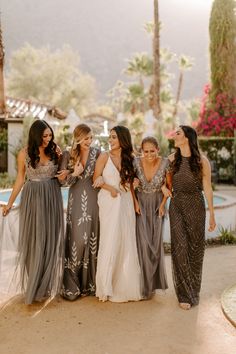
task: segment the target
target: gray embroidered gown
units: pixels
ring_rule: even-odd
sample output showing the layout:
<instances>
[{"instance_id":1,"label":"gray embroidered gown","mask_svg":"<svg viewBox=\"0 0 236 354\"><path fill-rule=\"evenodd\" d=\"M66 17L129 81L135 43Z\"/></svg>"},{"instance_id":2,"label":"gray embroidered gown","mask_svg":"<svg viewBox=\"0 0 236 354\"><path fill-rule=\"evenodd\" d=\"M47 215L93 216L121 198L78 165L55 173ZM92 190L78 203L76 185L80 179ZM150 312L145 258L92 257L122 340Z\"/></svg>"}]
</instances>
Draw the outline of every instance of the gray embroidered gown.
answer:
<instances>
[{"instance_id":1,"label":"gray embroidered gown","mask_svg":"<svg viewBox=\"0 0 236 354\"><path fill-rule=\"evenodd\" d=\"M163 194L161 188L165 180L166 173L169 172L170 166L168 159L162 158L160 165L158 169L150 182L146 178L142 167L140 158L135 158L135 165L136 173L140 183L136 190L136 194L141 210L141 215L136 215L136 232L139 260L141 269L142 293L142 297L146 299L150 298L156 289L168 289L164 259L164 253L162 236L163 218L159 218L158 215L159 207L163 198Z\"/></svg>"},{"instance_id":2,"label":"gray embroidered gown","mask_svg":"<svg viewBox=\"0 0 236 354\"><path fill-rule=\"evenodd\" d=\"M66 227L65 260L62 292L62 296L69 300L74 300L81 295L95 295L95 279L96 271L99 230L99 222L97 198L98 189L92 187L92 179L97 158L99 154L99 150L91 146L89 154L83 173L78 177L69 176L66 183L70 186L68 200ZM61 165L61 169L67 169L70 157L68 151L64 151Z\"/></svg>"},{"instance_id":3,"label":"gray embroidered gown","mask_svg":"<svg viewBox=\"0 0 236 354\"><path fill-rule=\"evenodd\" d=\"M57 171L58 167L53 161L49 161L46 165L38 164L34 170L30 163L30 158L26 155L26 170L27 180L22 190L19 215L19 259L21 287L25 296L25 303L30 304L34 301L40 301L47 297L55 295L60 292L63 268L64 249L63 208L62 197L60 187L58 180L54 177Z\"/></svg>"},{"instance_id":4,"label":"gray embroidered gown","mask_svg":"<svg viewBox=\"0 0 236 354\"><path fill-rule=\"evenodd\" d=\"M198 179L191 171L188 157L182 157L182 160L179 171L173 175L173 196L171 199L169 212L170 216L171 244L171 248L173 275L174 284L177 297L179 302L186 303L193 305L197 305L199 301L199 297L201 282L202 268L205 244L205 206L201 183Z\"/></svg>"}]
</instances>

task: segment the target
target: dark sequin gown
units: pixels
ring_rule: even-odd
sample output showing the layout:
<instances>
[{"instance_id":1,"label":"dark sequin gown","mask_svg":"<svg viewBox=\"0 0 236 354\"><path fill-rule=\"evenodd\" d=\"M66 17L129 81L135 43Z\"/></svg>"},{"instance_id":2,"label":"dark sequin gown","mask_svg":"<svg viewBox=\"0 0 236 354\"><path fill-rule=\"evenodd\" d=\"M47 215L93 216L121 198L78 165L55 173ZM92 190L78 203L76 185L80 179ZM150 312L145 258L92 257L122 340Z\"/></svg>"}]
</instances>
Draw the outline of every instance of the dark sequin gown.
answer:
<instances>
[{"instance_id":1,"label":"dark sequin gown","mask_svg":"<svg viewBox=\"0 0 236 354\"><path fill-rule=\"evenodd\" d=\"M171 244L172 265L173 271L173 278L176 294L179 302L186 303L193 305L197 305L199 301L199 296L201 284L203 258L204 256L205 232L205 204L200 181L191 171L189 163L189 158L183 156L179 171L173 175L173 196L171 200L169 212L170 216Z\"/></svg>"}]
</instances>

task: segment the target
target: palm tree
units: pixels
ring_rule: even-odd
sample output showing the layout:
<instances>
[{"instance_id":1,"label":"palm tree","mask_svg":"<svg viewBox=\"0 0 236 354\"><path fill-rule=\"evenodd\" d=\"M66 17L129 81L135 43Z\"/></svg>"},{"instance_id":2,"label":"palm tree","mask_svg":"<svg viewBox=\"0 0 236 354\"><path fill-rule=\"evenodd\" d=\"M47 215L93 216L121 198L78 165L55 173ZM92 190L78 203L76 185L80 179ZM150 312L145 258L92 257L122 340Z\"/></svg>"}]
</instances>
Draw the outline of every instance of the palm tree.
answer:
<instances>
[{"instance_id":1,"label":"palm tree","mask_svg":"<svg viewBox=\"0 0 236 354\"><path fill-rule=\"evenodd\" d=\"M144 78L146 77L150 77L153 73L153 62L152 60L147 53L137 53L132 59L128 60L128 65L126 69L125 68L124 73L130 76L134 76L139 78L139 82L140 86L144 89Z\"/></svg>"},{"instance_id":2,"label":"palm tree","mask_svg":"<svg viewBox=\"0 0 236 354\"><path fill-rule=\"evenodd\" d=\"M191 69L193 64L192 58L191 58L184 55L180 56L178 60L179 70L179 75L177 88L177 92L174 106L173 117L174 118L176 117L178 110L178 105L180 98L183 86L183 82L184 72Z\"/></svg>"},{"instance_id":3,"label":"palm tree","mask_svg":"<svg viewBox=\"0 0 236 354\"><path fill-rule=\"evenodd\" d=\"M159 7L158 0L154 0L154 27L153 48L153 63L154 61L153 70L153 113L155 118L157 119L161 119L160 113L161 115L160 96L160 85L161 87L160 78L160 34L159 13Z\"/></svg>"},{"instance_id":4,"label":"palm tree","mask_svg":"<svg viewBox=\"0 0 236 354\"><path fill-rule=\"evenodd\" d=\"M5 106L5 102L4 85L3 69L4 67L4 48L2 38L1 22L1 18L0 21L0 113L5 113L6 108Z\"/></svg>"}]
</instances>

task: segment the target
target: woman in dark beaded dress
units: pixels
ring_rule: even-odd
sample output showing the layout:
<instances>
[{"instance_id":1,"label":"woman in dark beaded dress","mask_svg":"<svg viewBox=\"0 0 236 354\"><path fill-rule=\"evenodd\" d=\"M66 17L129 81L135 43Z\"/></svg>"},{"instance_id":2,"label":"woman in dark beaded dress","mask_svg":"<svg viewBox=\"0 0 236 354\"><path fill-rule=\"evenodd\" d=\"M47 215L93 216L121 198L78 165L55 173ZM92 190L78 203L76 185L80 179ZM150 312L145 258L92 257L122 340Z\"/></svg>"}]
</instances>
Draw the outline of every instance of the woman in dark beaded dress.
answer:
<instances>
[{"instance_id":1,"label":"woman in dark beaded dress","mask_svg":"<svg viewBox=\"0 0 236 354\"><path fill-rule=\"evenodd\" d=\"M36 120L32 125L29 132L28 142L28 146L22 149L18 155L18 171L15 184L7 205L3 208L3 215L6 216L9 212L17 196L23 187L19 209L19 241L18 250L19 256L17 262L17 271L19 270L21 290L23 291L25 298L25 303L30 304L35 301L40 301L53 297L60 291L63 269L64 247L64 231L63 208L62 197L59 183L56 177L60 150L54 142L54 136L53 131L46 121L42 120ZM25 184L25 176L27 176L27 180Z\"/></svg>"},{"instance_id":2,"label":"woman in dark beaded dress","mask_svg":"<svg viewBox=\"0 0 236 354\"><path fill-rule=\"evenodd\" d=\"M98 148L91 147L92 139L92 133L90 127L85 124L80 124L74 129L73 136L73 145L70 151L64 151L60 166L59 180L63 181L65 173L67 170L66 183L70 186L69 190L67 214L66 227L65 257L64 274L63 279L62 296L68 300L74 301L81 295L95 295L95 280L97 260L99 229L99 220L97 199L98 189L93 188L93 183L92 179L94 172L95 164L100 152Z\"/></svg>"},{"instance_id":3,"label":"woman in dark beaded dress","mask_svg":"<svg viewBox=\"0 0 236 354\"><path fill-rule=\"evenodd\" d=\"M164 258L164 252L162 235L163 227L163 219L165 203L167 198L164 197L161 188L167 179L167 186L170 179L170 163L168 159L158 156L159 147L157 141L154 137L147 137L143 139L141 146L142 150L142 156L135 159L135 168L138 180L137 186L135 192L137 198L136 207L136 232L137 244L141 273L141 284L142 298L147 299L151 298L155 290L159 289L164 290L168 287L167 283Z\"/></svg>"},{"instance_id":4,"label":"woman in dark beaded dress","mask_svg":"<svg viewBox=\"0 0 236 354\"><path fill-rule=\"evenodd\" d=\"M203 189L208 205L210 215L209 224L209 231L213 231L215 227L215 222L213 206L213 194L211 184L211 171L210 164L206 157L200 154L198 146L197 135L194 129L188 126L181 125L176 131L174 137L176 152L169 157L172 163L173 185L173 195L171 199L169 211L170 216L171 246L173 277L176 294L181 308L186 310L199 303L199 296L201 284L203 259L204 255L205 241L205 204L202 189Z\"/></svg>"}]
</instances>

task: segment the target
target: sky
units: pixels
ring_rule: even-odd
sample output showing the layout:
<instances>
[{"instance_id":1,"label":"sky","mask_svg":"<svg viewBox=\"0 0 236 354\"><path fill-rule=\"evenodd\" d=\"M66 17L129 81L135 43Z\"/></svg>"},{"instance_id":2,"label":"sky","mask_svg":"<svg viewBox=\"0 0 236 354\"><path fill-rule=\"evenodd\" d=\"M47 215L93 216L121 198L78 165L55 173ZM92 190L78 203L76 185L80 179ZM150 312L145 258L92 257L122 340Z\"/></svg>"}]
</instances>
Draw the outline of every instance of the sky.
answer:
<instances>
[{"instance_id":1,"label":"sky","mask_svg":"<svg viewBox=\"0 0 236 354\"><path fill-rule=\"evenodd\" d=\"M96 78L98 90L100 91L100 98L104 99L107 91L112 88L118 79L124 79L122 72L126 64L125 59L130 58L135 52L151 52L151 44L150 39L143 29L144 23L153 19L153 0L70 0L0 0L0 4L3 34L6 53L6 69L7 69L12 52L20 48L27 42L36 47L48 45L53 49L60 48L64 44L68 44L79 53L81 60L81 68ZM159 0L160 18L162 22L161 47L167 47L178 55L185 54L195 58L195 65L191 73L186 73L183 97L188 98L198 97L202 94L203 86L207 83L209 74L208 55L208 24L212 0Z\"/></svg>"}]
</instances>

